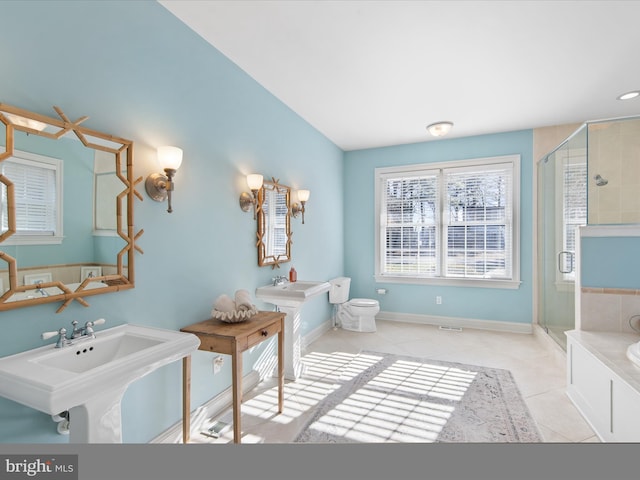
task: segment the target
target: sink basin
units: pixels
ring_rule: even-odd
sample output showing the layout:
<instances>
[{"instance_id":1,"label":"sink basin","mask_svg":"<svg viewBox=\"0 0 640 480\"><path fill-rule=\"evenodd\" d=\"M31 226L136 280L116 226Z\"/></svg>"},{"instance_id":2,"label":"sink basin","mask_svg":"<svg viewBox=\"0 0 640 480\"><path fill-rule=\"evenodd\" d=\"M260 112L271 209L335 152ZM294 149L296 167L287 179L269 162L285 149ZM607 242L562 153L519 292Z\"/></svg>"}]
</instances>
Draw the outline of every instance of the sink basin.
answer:
<instances>
[{"instance_id":1,"label":"sink basin","mask_svg":"<svg viewBox=\"0 0 640 480\"><path fill-rule=\"evenodd\" d=\"M640 367L640 341L629 346L627 350L627 358L630 360L639 367Z\"/></svg>"},{"instance_id":2,"label":"sink basin","mask_svg":"<svg viewBox=\"0 0 640 480\"><path fill-rule=\"evenodd\" d=\"M325 292L329 291L331 285L327 282L311 281L299 281L295 282L290 282L279 285L269 285L256 288L256 297L273 304L281 306L296 306L303 303L305 300Z\"/></svg>"},{"instance_id":3,"label":"sink basin","mask_svg":"<svg viewBox=\"0 0 640 480\"><path fill-rule=\"evenodd\" d=\"M74 340L72 345L58 348L51 344L0 359L0 395L22 404L52 415L70 411L70 442L75 443L99 442L104 443L117 443L121 436L120 413L120 400L129 384L158 368L188 355L199 347L200 340L194 335L182 332L127 324L103 330L96 329L96 338L85 338Z\"/></svg>"}]
</instances>

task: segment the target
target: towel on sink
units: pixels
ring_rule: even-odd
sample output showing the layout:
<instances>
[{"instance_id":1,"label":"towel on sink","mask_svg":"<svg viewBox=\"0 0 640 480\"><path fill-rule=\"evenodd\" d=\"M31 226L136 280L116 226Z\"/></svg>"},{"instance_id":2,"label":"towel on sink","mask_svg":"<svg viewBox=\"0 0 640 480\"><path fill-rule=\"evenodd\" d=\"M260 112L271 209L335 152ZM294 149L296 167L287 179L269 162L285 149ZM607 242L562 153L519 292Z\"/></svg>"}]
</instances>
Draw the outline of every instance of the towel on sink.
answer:
<instances>
[{"instance_id":1,"label":"towel on sink","mask_svg":"<svg viewBox=\"0 0 640 480\"><path fill-rule=\"evenodd\" d=\"M232 312L236 310L236 305L234 301L226 294L222 294L215 300L214 305L214 309L221 312Z\"/></svg>"},{"instance_id":2,"label":"towel on sink","mask_svg":"<svg viewBox=\"0 0 640 480\"><path fill-rule=\"evenodd\" d=\"M235 291L235 301L236 309L240 311L252 310L254 307L249 291L242 289Z\"/></svg>"}]
</instances>

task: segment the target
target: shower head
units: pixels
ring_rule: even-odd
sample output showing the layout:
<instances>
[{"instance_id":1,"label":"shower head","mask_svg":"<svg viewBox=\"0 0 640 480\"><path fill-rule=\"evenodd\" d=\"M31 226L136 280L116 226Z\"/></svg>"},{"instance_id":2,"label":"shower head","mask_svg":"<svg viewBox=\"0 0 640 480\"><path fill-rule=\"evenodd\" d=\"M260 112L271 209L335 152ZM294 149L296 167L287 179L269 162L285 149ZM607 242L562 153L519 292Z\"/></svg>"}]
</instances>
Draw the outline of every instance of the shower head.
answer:
<instances>
[{"instance_id":1,"label":"shower head","mask_svg":"<svg viewBox=\"0 0 640 480\"><path fill-rule=\"evenodd\" d=\"M604 186L608 184L608 180L607 180L600 175L601 174L597 174L593 177L594 179L597 187L598 186Z\"/></svg>"}]
</instances>

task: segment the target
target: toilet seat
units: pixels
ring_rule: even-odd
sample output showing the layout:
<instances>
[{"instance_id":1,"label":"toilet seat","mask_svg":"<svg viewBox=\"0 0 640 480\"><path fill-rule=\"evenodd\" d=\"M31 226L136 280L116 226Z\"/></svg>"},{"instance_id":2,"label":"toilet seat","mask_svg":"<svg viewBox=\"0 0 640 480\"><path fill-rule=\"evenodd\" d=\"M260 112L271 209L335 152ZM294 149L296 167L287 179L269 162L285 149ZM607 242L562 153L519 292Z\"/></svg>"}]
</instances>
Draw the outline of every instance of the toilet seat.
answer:
<instances>
[{"instance_id":1,"label":"toilet seat","mask_svg":"<svg viewBox=\"0 0 640 480\"><path fill-rule=\"evenodd\" d=\"M375 307L379 305L379 303L377 300L360 298L353 298L355 299L351 299L348 303L353 306L360 307Z\"/></svg>"}]
</instances>

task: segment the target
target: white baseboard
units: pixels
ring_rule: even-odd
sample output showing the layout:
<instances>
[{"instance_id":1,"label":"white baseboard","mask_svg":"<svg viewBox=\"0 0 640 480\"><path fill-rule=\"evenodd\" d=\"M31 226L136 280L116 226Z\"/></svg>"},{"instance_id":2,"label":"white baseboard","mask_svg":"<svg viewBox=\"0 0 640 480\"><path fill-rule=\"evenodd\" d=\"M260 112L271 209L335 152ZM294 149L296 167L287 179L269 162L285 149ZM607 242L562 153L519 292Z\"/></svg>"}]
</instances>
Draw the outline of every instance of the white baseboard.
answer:
<instances>
[{"instance_id":1,"label":"white baseboard","mask_svg":"<svg viewBox=\"0 0 640 480\"><path fill-rule=\"evenodd\" d=\"M199 434L210 419L218 416L228 409L232 407L232 389L230 387L222 392L191 412L190 423L190 434L192 437ZM182 419L150 441L150 443L182 443ZM253 370L242 378L243 395L257 386L260 381L260 376L258 372Z\"/></svg>"},{"instance_id":2,"label":"white baseboard","mask_svg":"<svg viewBox=\"0 0 640 480\"><path fill-rule=\"evenodd\" d=\"M307 347L309 345L321 337L321 336L332 328L331 319L329 319L321 324L313 330L302 337L301 344L303 352Z\"/></svg>"},{"instance_id":3,"label":"white baseboard","mask_svg":"<svg viewBox=\"0 0 640 480\"><path fill-rule=\"evenodd\" d=\"M388 321L392 321L430 325L452 327L469 328L518 333L532 334L532 325L528 324L477 319L418 314L389 312L381 311L376 315L376 319Z\"/></svg>"}]
</instances>

